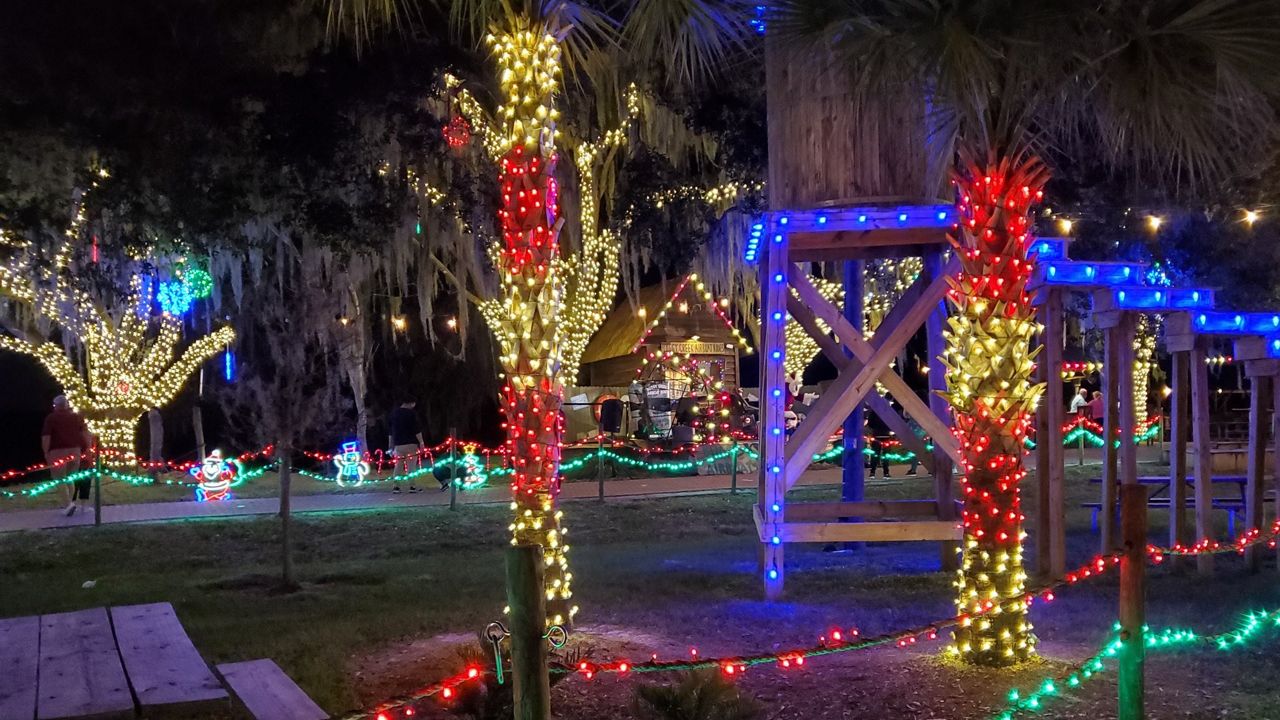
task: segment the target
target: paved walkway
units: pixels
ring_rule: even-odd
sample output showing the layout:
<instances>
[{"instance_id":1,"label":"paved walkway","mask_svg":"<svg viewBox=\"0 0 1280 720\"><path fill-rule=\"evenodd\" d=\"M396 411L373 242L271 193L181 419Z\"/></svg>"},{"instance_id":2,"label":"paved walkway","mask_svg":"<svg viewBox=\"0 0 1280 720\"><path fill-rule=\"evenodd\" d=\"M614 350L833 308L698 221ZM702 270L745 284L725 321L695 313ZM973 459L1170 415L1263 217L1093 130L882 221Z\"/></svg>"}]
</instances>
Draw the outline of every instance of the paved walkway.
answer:
<instances>
[{"instance_id":1,"label":"paved walkway","mask_svg":"<svg viewBox=\"0 0 1280 720\"><path fill-rule=\"evenodd\" d=\"M104 506L101 511L103 524L267 515L277 514L279 505L278 498L252 498L218 502L201 503L192 501L144 503ZM436 507L449 505L449 493L429 490L415 494L359 493L296 495L292 498L293 513L339 512L414 507ZM729 475L697 476L607 480L605 484L606 497L618 499L702 494L728 491L732 483ZM65 517L60 509L26 510L0 513L0 533L27 530L64 528L93 525L93 512L91 507L71 517ZM457 494L458 505L506 504L510 502L509 489L503 484ZM598 483L577 481L564 484L560 497L567 501L593 500L598 497ZM840 470L836 468L811 469L799 481L802 486L834 486L840 482ZM739 488L753 490L755 483L755 473L744 473L738 476Z\"/></svg>"}]
</instances>

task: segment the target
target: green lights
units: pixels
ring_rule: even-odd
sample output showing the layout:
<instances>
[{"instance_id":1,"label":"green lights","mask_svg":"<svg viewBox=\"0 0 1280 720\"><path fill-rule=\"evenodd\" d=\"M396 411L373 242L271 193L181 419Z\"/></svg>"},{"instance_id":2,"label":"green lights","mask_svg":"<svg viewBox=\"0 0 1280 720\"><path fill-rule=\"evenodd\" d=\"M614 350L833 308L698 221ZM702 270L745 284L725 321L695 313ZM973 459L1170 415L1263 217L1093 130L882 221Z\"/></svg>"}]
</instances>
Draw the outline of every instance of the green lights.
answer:
<instances>
[{"instance_id":1,"label":"green lights","mask_svg":"<svg viewBox=\"0 0 1280 720\"><path fill-rule=\"evenodd\" d=\"M1007 693L1007 707L992 716L994 720L1012 720L1020 714L1041 710L1049 699L1062 697L1064 689L1060 684L1065 684L1067 689L1074 689L1108 669L1105 661L1117 657L1124 644L1118 637L1119 623L1113 626L1111 637L1098 651L1065 676L1045 679L1036 690L1025 694L1016 688ZM1172 650L1179 647L1203 646L1225 651L1236 649L1253 639L1264 629L1280 627L1280 609L1267 612L1248 612L1237 629L1222 634L1205 636L1189 629L1167 628L1153 634L1144 626L1145 646L1148 651Z\"/></svg>"}]
</instances>

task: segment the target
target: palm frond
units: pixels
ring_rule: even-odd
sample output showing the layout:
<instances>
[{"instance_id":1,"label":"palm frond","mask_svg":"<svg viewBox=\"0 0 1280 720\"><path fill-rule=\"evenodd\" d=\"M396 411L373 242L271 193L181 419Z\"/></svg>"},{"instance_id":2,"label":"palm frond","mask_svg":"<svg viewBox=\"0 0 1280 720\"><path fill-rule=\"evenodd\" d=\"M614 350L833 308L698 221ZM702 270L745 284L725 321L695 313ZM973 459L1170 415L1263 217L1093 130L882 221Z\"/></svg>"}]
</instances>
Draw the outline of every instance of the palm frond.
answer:
<instances>
[{"instance_id":1,"label":"palm frond","mask_svg":"<svg viewBox=\"0 0 1280 720\"><path fill-rule=\"evenodd\" d=\"M414 11L408 0L322 0L326 15L326 32L332 38L342 37L352 40L358 55L364 46L376 36L388 30L397 30L413 15Z\"/></svg>"},{"instance_id":2,"label":"palm frond","mask_svg":"<svg viewBox=\"0 0 1280 720\"><path fill-rule=\"evenodd\" d=\"M1202 0L1192 3L1154 2L1148 14L1118 12L1102 19L1098 60L1090 62L1088 75L1093 85L1082 109L1089 130L1113 160L1164 177L1199 185L1220 181L1250 157L1255 157L1260 144L1273 138L1276 116L1274 101L1280 93L1280 4L1274 0L1235 2L1228 0Z\"/></svg>"},{"instance_id":3,"label":"palm frond","mask_svg":"<svg viewBox=\"0 0 1280 720\"><path fill-rule=\"evenodd\" d=\"M655 64L663 69L670 84L689 86L714 74L732 53L744 47L753 32L749 22L755 17L754 4L745 0L633 0L622 23L622 41L632 64L641 67Z\"/></svg>"}]
</instances>

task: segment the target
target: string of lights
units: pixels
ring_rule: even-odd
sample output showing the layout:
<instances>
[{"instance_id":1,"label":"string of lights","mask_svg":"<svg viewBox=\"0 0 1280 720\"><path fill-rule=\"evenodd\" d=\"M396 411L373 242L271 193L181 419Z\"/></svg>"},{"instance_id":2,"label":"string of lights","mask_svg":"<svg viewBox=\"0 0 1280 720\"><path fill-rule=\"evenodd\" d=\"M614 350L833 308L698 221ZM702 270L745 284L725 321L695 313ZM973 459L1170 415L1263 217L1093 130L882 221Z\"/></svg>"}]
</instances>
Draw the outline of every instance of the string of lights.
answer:
<instances>
[{"instance_id":1,"label":"string of lights","mask_svg":"<svg viewBox=\"0 0 1280 720\"><path fill-rule=\"evenodd\" d=\"M1050 701L1061 698L1080 687L1084 682L1098 677L1108 669L1106 662L1117 657L1124 645L1118 634L1120 629L1118 622L1112 629L1112 634L1096 653L1067 672L1046 678L1032 690L1011 690L1008 695L1006 708L993 715L993 720L1011 720L1022 714L1042 711ZM1280 627L1280 610L1246 613L1237 629L1208 636L1189 629L1168 627L1153 633L1148 626L1144 626L1144 644L1147 651L1169 651L1182 647L1205 647L1225 651L1237 649L1257 637L1264 629Z\"/></svg>"},{"instance_id":2,"label":"string of lights","mask_svg":"<svg viewBox=\"0 0 1280 720\"><path fill-rule=\"evenodd\" d=\"M564 674L573 673L587 681L602 673L621 675L718 669L728 677L741 677L751 666L772 665L784 670L799 670L805 667L807 659L859 651L889 645L906 649L924 641L937 641L942 630L966 625L991 614L999 613L1005 602L1019 602L1026 608L1038 601L1047 603L1056 600L1054 590L1069 583L1063 580L1025 591L1017 597L1004 599L1000 604L989 601L966 613L873 636L863 636L857 628L835 628L822 635L813 645L774 652L738 656L700 657L696 648L691 648L689 659L659 660L655 654L647 661L638 664L622 658L598 663L583 661L575 667L553 666L550 672ZM471 665L456 674L381 704L375 708L347 715L341 720L395 720L417 714L412 704L435 697L444 702L454 699L459 686L491 674L490 670ZM1071 575L1077 578L1098 576L1119 565L1120 555L1096 559Z\"/></svg>"}]
</instances>

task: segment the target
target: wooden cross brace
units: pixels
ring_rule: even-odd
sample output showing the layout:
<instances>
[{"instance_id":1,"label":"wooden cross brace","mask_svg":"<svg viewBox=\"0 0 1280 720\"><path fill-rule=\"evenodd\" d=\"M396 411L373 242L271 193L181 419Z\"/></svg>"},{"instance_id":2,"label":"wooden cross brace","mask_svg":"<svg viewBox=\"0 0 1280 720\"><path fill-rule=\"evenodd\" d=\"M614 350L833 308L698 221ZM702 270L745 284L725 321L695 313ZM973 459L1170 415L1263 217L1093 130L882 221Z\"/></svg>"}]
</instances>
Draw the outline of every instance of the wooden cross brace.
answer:
<instances>
[{"instance_id":1,"label":"wooden cross brace","mask_svg":"<svg viewBox=\"0 0 1280 720\"><path fill-rule=\"evenodd\" d=\"M948 426L933 413L900 376L890 370L889 365L945 296L948 288L947 278L959 272L959 262L954 256L942 273L933 278L919 277L884 319L870 343L846 320L838 309L818 293L803 270L793 264L789 269L789 283L800 297L800 302L832 328L839 343L855 356L836 364L841 373L815 404L786 446L784 476L785 488L790 489L807 468L813 455L858 404L871 395L877 381L882 383L933 439L936 446L957 462L961 459L958 445ZM830 350L830 345L817 340L824 350ZM895 411L880 416L892 416L902 421Z\"/></svg>"}]
</instances>

